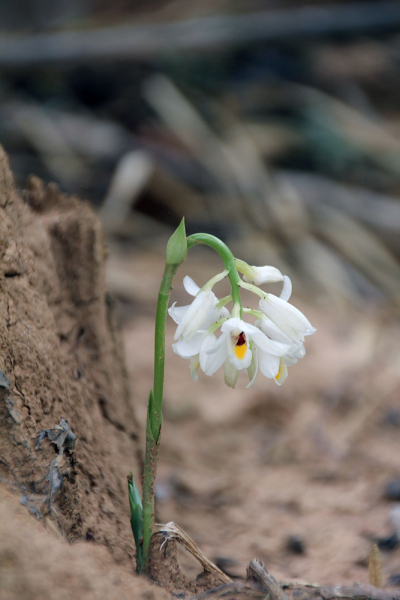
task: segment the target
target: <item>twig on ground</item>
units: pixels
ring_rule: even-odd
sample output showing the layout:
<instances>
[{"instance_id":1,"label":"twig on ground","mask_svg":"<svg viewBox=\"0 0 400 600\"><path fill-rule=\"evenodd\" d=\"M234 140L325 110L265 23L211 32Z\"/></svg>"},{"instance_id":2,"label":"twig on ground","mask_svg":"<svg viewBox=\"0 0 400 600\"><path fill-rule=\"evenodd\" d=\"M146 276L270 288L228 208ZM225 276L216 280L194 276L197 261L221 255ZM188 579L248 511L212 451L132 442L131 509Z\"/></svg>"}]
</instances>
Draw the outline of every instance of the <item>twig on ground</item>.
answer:
<instances>
[{"instance_id":1,"label":"twig on ground","mask_svg":"<svg viewBox=\"0 0 400 600\"><path fill-rule=\"evenodd\" d=\"M176 540L181 545L200 562L204 570L218 576L222 581L227 583L232 581L228 576L206 557L197 545L180 527L173 522L170 522L165 525L160 525L160 531L165 537L165 541L164 543L171 539Z\"/></svg>"}]
</instances>

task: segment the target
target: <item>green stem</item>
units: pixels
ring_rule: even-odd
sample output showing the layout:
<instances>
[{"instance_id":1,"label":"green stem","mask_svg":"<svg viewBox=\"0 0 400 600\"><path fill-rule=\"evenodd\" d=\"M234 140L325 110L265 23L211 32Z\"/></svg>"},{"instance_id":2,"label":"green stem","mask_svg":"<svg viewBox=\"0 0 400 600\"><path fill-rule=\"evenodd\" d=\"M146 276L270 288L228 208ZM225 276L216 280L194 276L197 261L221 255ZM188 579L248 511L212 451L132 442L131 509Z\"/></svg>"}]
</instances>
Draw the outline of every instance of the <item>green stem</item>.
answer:
<instances>
[{"instance_id":1,"label":"green stem","mask_svg":"<svg viewBox=\"0 0 400 600\"><path fill-rule=\"evenodd\" d=\"M154 378L153 392L150 392L147 417L145 463L143 481L143 563L146 570L150 539L154 528L154 492L162 419L162 406L164 375L165 349L165 331L169 299L172 288L172 281L180 264L167 265L166 264L159 291L156 315L155 331Z\"/></svg>"},{"instance_id":2,"label":"green stem","mask_svg":"<svg viewBox=\"0 0 400 600\"><path fill-rule=\"evenodd\" d=\"M168 311L169 300L172 289L172 281L180 264L170 265L166 264L159 291L156 316L155 329L155 345L154 368L154 382L153 386L154 404L154 408L158 415L157 428L154 432L155 437L159 434L159 430L162 420L162 412L161 414L162 405L164 378L165 344L165 330Z\"/></svg>"},{"instance_id":3,"label":"green stem","mask_svg":"<svg viewBox=\"0 0 400 600\"><path fill-rule=\"evenodd\" d=\"M187 240L188 249L197 244L204 244L214 249L219 254L223 261L225 268L229 272L228 275L231 286L231 294L234 307L240 307L239 312L241 319L242 317L242 307L239 287L241 280L235 263L235 259L232 253L226 245L226 244L213 235L201 233L190 235Z\"/></svg>"}]
</instances>

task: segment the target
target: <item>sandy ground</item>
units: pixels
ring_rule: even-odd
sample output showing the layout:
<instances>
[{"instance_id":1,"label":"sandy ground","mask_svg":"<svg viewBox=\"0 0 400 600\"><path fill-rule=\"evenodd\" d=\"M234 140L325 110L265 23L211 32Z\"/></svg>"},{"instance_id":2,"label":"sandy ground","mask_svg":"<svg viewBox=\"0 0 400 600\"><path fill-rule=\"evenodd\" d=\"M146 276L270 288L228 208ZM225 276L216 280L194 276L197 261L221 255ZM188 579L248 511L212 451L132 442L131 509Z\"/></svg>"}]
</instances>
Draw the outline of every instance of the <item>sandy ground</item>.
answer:
<instances>
[{"instance_id":1,"label":"sandy ground","mask_svg":"<svg viewBox=\"0 0 400 600\"><path fill-rule=\"evenodd\" d=\"M393 505L383 497L387 482L399 475L400 433L390 416L399 407L399 355L397 345L399 326L388 313L377 307L361 306L354 308L307 301L294 297L293 303L303 310L319 332L306 340L307 356L290 370L287 382L281 388L259 375L254 387L245 391L246 376L240 377L235 391L224 386L222 370L212 377L201 374L197 383L191 381L188 363L171 352L174 324L168 320L164 420L157 489L159 522L175 521L197 542L206 555L226 567L230 574L244 576L246 566L253 557L260 558L279 580L301 580L318 583L368 583L368 557L374 540L393 534L390 512ZM121 303L126 357L139 421L144 428L148 391L151 386L155 295L163 267L162 257L145 253L129 257L111 256L109 268L123 268L135 301ZM189 300L182 286L183 275L190 274L201 286L220 269L220 264L208 254L201 251L181 268L175 281L172 297L180 306ZM388 585L390 576L400 573L400 552L382 552L384 585ZM192 575L199 569L191 558L181 555L183 568ZM225 292L223 286L215 291L222 296Z\"/></svg>"}]
</instances>

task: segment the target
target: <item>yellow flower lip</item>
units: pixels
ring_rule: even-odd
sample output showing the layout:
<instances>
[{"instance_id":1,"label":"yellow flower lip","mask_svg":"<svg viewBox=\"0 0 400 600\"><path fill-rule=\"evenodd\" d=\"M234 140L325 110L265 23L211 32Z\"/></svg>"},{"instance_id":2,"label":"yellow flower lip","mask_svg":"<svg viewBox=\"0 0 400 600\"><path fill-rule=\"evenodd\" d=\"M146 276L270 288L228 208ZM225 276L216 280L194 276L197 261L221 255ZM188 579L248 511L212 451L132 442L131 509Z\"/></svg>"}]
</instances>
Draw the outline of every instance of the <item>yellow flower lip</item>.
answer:
<instances>
[{"instance_id":1,"label":"yellow flower lip","mask_svg":"<svg viewBox=\"0 0 400 600\"><path fill-rule=\"evenodd\" d=\"M247 346L245 334L242 331L237 338L236 341L234 350L236 355L239 360L242 360L246 354Z\"/></svg>"}]
</instances>

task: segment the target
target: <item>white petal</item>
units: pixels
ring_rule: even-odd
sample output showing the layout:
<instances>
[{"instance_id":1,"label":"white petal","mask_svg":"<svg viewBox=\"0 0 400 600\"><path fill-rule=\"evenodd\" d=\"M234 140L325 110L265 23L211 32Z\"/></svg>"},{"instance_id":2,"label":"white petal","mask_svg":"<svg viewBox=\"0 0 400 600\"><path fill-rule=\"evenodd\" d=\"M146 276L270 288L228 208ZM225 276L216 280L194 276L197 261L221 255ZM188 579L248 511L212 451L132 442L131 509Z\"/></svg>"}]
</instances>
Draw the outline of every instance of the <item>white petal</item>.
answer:
<instances>
[{"instance_id":1,"label":"white petal","mask_svg":"<svg viewBox=\"0 0 400 600\"><path fill-rule=\"evenodd\" d=\"M274 378L278 373L279 369L280 361L279 357L260 351L259 354L259 368L261 372L265 377L270 378Z\"/></svg>"},{"instance_id":2,"label":"white petal","mask_svg":"<svg viewBox=\"0 0 400 600\"><path fill-rule=\"evenodd\" d=\"M207 337L201 348L200 355L200 365L203 371L208 375L213 375L222 365L228 359L227 335L223 333L217 341L216 337L213 335L207 336Z\"/></svg>"},{"instance_id":3,"label":"white petal","mask_svg":"<svg viewBox=\"0 0 400 600\"><path fill-rule=\"evenodd\" d=\"M201 291L195 298L189 307L184 316L179 324L175 333L174 339L182 338L189 339L199 330L211 310L213 310L215 303L215 295L210 291Z\"/></svg>"},{"instance_id":4,"label":"white petal","mask_svg":"<svg viewBox=\"0 0 400 600\"><path fill-rule=\"evenodd\" d=\"M298 358L302 358L306 355L306 351L304 346L305 345L301 344L296 352L295 356Z\"/></svg>"},{"instance_id":5,"label":"white petal","mask_svg":"<svg viewBox=\"0 0 400 600\"><path fill-rule=\"evenodd\" d=\"M190 365L190 370L192 378L196 383L198 380L198 370L200 366L199 358L198 354L191 358Z\"/></svg>"},{"instance_id":6,"label":"white petal","mask_svg":"<svg viewBox=\"0 0 400 600\"><path fill-rule=\"evenodd\" d=\"M290 345L293 344L292 340L278 327L266 316L264 318L256 321L255 326L261 329L262 332L274 341L276 341Z\"/></svg>"},{"instance_id":7,"label":"white petal","mask_svg":"<svg viewBox=\"0 0 400 600\"><path fill-rule=\"evenodd\" d=\"M222 318L230 317L229 316L229 311L224 307L220 309L215 309L209 313L205 320L204 321L202 327L203 329L207 329Z\"/></svg>"},{"instance_id":8,"label":"white petal","mask_svg":"<svg viewBox=\"0 0 400 600\"><path fill-rule=\"evenodd\" d=\"M228 335L225 331L218 339L213 347L210 346L207 350L207 354L211 355L216 353L223 344L227 344L226 343L228 336Z\"/></svg>"},{"instance_id":9,"label":"white petal","mask_svg":"<svg viewBox=\"0 0 400 600\"><path fill-rule=\"evenodd\" d=\"M185 276L183 280L183 284L185 289L187 293L193 296L196 296L198 292L199 292L201 288L188 276Z\"/></svg>"},{"instance_id":10,"label":"white petal","mask_svg":"<svg viewBox=\"0 0 400 600\"><path fill-rule=\"evenodd\" d=\"M242 331L246 333L245 329L248 324L243 321L240 318L234 317L228 320L222 324L221 329L222 332L231 332L235 330L239 330L239 332L243 332Z\"/></svg>"},{"instance_id":11,"label":"white petal","mask_svg":"<svg viewBox=\"0 0 400 600\"><path fill-rule=\"evenodd\" d=\"M298 358L294 356L293 357L289 356L285 356L284 358L286 366L292 366L298 362Z\"/></svg>"},{"instance_id":12,"label":"white petal","mask_svg":"<svg viewBox=\"0 0 400 600\"><path fill-rule=\"evenodd\" d=\"M294 346L293 346L292 350L286 354L282 357L284 359L286 366L291 366L297 363L299 358L301 358L305 356L306 353L303 342L299 344Z\"/></svg>"},{"instance_id":13,"label":"white petal","mask_svg":"<svg viewBox=\"0 0 400 600\"><path fill-rule=\"evenodd\" d=\"M170 315L175 322L175 323L179 324L185 314L189 308L190 305L185 306L181 307L176 307L176 302L174 302L170 308L168 310L169 315Z\"/></svg>"},{"instance_id":14,"label":"white petal","mask_svg":"<svg viewBox=\"0 0 400 600\"><path fill-rule=\"evenodd\" d=\"M290 298L292 293L292 283L289 277L285 275L283 278L283 285L282 290L280 296L281 299L287 302Z\"/></svg>"},{"instance_id":15,"label":"white petal","mask_svg":"<svg viewBox=\"0 0 400 600\"><path fill-rule=\"evenodd\" d=\"M277 356L282 356L290 350L291 346L287 344L276 341L270 339L263 333L258 328L254 327L255 331L250 334L252 340L255 345L257 345L260 350L271 354Z\"/></svg>"},{"instance_id":16,"label":"white petal","mask_svg":"<svg viewBox=\"0 0 400 600\"><path fill-rule=\"evenodd\" d=\"M224 322L221 327L221 331L226 332L232 332L236 331L243 332L246 334L251 335L256 329L254 326L248 323L237 317L233 317Z\"/></svg>"},{"instance_id":17,"label":"white petal","mask_svg":"<svg viewBox=\"0 0 400 600\"><path fill-rule=\"evenodd\" d=\"M207 362L209 357L208 355L215 352L214 350L219 340L218 341L214 334L210 334L205 337L203 343L201 347L199 358L200 364L201 369L206 373Z\"/></svg>"},{"instance_id":18,"label":"white petal","mask_svg":"<svg viewBox=\"0 0 400 600\"><path fill-rule=\"evenodd\" d=\"M287 377L288 373L288 371L285 359L281 359L278 375L278 376L275 377L275 381L278 385L282 385L285 381Z\"/></svg>"},{"instance_id":19,"label":"white petal","mask_svg":"<svg viewBox=\"0 0 400 600\"><path fill-rule=\"evenodd\" d=\"M249 389L253 384L257 376L259 367L258 355L258 351L256 346L254 346L252 350L252 361L249 368L247 369L247 373L249 377L250 380L248 384L245 389Z\"/></svg>"},{"instance_id":20,"label":"white petal","mask_svg":"<svg viewBox=\"0 0 400 600\"><path fill-rule=\"evenodd\" d=\"M225 360L224 374L224 378L226 385L234 389L238 378L239 372L231 363L229 360Z\"/></svg>"},{"instance_id":21,"label":"white petal","mask_svg":"<svg viewBox=\"0 0 400 600\"><path fill-rule=\"evenodd\" d=\"M189 340L179 340L174 344L172 346L174 352L183 358L189 358L199 353L203 343L207 336L207 333L198 333Z\"/></svg>"},{"instance_id":22,"label":"white petal","mask_svg":"<svg viewBox=\"0 0 400 600\"><path fill-rule=\"evenodd\" d=\"M277 297L271 294L267 294L265 299L261 299L259 305L261 310L267 316L285 333L294 341L303 341L305 335L312 335L316 330L302 313L292 305Z\"/></svg>"},{"instance_id":23,"label":"white petal","mask_svg":"<svg viewBox=\"0 0 400 600\"><path fill-rule=\"evenodd\" d=\"M293 348L289 353L284 356L285 360L289 357L295 357L296 359L305 357L306 351L303 343L300 343L300 344L293 346Z\"/></svg>"}]
</instances>

